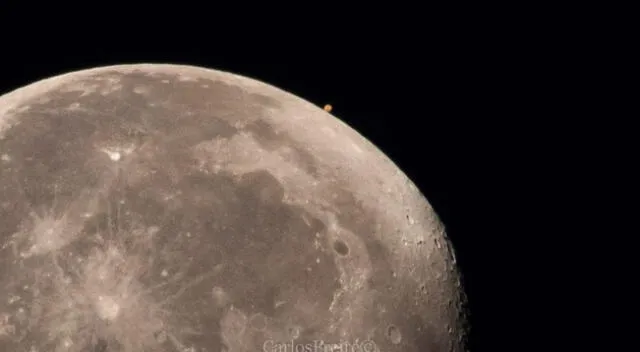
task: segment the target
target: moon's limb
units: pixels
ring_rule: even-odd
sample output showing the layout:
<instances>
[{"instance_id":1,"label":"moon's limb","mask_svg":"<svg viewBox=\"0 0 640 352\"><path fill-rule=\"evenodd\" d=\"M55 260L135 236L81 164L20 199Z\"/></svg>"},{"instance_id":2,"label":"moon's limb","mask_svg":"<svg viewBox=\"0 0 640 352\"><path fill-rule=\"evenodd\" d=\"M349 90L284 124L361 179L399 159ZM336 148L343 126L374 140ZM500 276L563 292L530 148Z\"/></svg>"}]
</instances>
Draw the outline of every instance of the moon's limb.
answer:
<instances>
[{"instance_id":1,"label":"moon's limb","mask_svg":"<svg viewBox=\"0 0 640 352\"><path fill-rule=\"evenodd\" d=\"M88 348L101 348L105 351L279 351L298 346L340 344L383 351L462 351L463 328L462 295L455 260L440 221L419 191L391 161L363 137L324 110L286 92L254 80L224 72L187 66L145 64L114 66L80 71L40 81L0 97L0 297L9 297L0 303L0 350L51 351L84 351Z\"/></svg>"}]
</instances>

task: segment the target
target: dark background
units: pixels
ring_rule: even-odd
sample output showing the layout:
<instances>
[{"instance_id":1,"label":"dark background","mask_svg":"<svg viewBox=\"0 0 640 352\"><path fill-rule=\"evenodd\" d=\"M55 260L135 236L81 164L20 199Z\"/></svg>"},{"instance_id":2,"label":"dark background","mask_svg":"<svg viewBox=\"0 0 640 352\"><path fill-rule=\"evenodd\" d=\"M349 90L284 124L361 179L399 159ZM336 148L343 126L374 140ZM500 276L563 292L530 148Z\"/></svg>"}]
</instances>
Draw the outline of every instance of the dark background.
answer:
<instances>
[{"instance_id":1,"label":"dark background","mask_svg":"<svg viewBox=\"0 0 640 352\"><path fill-rule=\"evenodd\" d=\"M414 181L445 223L463 274L463 283L468 296L471 328L470 345L476 351L493 350L486 338L491 334L508 334L510 321L500 320L497 304L514 301L515 290L497 290L497 281L491 268L506 265L505 252L513 251L519 241L516 228L511 227L513 206L502 196L506 193L517 196L524 188L508 180L516 170L518 155L506 140L517 140L519 127L514 130L517 111L510 110L519 96L500 62L483 59L490 47L474 47L473 42L425 41L424 45L413 46L397 43L381 47L377 40L351 42L319 41L300 50L282 51L267 45L255 50L232 50L181 42L134 45L109 45L106 40L98 45L83 45L79 42L50 47L44 35L41 45L23 46L4 55L0 78L2 94L40 79L80 69L123 63L174 63L195 65L238 73L279 87L320 106L331 103L334 114L374 143ZM498 240L497 233L513 230L513 238ZM515 153L509 158L503 158L505 150ZM510 336L503 336L503 344Z\"/></svg>"}]
</instances>

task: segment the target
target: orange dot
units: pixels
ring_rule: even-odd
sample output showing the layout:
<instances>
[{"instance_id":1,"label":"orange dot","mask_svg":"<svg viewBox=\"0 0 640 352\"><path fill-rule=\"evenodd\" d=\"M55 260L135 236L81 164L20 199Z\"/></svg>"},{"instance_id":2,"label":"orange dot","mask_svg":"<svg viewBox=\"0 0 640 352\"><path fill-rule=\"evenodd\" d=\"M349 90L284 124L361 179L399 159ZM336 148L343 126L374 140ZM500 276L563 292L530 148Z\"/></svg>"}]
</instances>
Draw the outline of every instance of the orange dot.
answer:
<instances>
[{"instance_id":1,"label":"orange dot","mask_svg":"<svg viewBox=\"0 0 640 352\"><path fill-rule=\"evenodd\" d=\"M324 107L324 110L328 112L332 111L332 105L328 104L327 103Z\"/></svg>"}]
</instances>

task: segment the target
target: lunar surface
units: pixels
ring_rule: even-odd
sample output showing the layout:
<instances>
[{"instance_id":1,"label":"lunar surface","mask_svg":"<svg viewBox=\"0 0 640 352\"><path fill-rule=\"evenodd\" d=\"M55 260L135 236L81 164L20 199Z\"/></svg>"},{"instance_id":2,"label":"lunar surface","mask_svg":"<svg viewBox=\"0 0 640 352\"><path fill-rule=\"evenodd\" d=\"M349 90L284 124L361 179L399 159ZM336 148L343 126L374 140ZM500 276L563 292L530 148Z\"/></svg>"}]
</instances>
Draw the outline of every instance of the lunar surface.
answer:
<instances>
[{"instance_id":1,"label":"lunar surface","mask_svg":"<svg viewBox=\"0 0 640 352\"><path fill-rule=\"evenodd\" d=\"M76 72L39 81L0 97L0 351L33 352L184 352L413 351L417 352L462 351L465 334L462 306L464 299L454 255L441 222L415 185L376 147L324 109L265 83L228 73L189 66L139 64L104 67Z\"/></svg>"}]
</instances>

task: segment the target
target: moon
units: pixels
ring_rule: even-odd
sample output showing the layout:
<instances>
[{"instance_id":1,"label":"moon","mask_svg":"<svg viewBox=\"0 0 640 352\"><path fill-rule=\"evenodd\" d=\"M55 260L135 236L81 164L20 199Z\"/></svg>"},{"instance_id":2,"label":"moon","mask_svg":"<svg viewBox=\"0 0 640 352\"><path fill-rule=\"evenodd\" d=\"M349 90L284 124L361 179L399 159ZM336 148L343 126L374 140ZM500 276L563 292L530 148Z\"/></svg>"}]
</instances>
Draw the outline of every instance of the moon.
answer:
<instances>
[{"instance_id":1,"label":"moon","mask_svg":"<svg viewBox=\"0 0 640 352\"><path fill-rule=\"evenodd\" d=\"M136 64L93 68L45 79L0 96L0 350L39 352L132 352L155 351L187 352L302 351L463 351L465 336L464 294L454 253L441 221L419 190L378 148L326 110L260 81L220 71L184 65Z\"/></svg>"}]
</instances>

